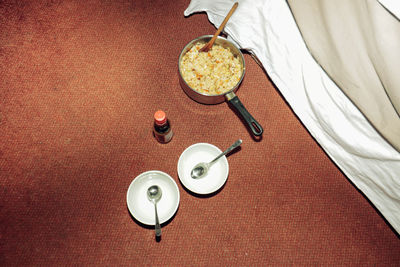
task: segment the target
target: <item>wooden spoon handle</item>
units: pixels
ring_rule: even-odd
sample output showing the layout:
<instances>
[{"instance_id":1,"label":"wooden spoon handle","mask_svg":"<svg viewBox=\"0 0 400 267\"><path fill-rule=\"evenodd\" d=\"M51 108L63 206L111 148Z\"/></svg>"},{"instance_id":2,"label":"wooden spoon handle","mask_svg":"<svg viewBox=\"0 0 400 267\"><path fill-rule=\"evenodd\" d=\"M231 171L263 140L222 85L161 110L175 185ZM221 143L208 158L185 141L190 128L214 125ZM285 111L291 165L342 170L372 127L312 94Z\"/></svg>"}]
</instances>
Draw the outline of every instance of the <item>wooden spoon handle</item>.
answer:
<instances>
[{"instance_id":1,"label":"wooden spoon handle","mask_svg":"<svg viewBox=\"0 0 400 267\"><path fill-rule=\"evenodd\" d=\"M238 5L238 2L235 2L231 9L227 15L222 23L217 30L217 31L208 43L202 47L199 51L202 52L207 52L213 45L218 36L221 32L225 26L231 16L236 9Z\"/></svg>"}]
</instances>

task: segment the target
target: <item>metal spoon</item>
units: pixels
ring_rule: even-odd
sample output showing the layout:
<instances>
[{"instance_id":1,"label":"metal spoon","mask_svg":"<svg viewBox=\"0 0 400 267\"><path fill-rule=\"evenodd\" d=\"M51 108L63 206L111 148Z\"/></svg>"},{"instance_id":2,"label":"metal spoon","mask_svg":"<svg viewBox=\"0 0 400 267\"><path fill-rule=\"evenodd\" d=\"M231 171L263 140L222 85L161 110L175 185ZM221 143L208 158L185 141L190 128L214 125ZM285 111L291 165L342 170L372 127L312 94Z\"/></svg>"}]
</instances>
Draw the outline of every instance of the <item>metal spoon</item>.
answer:
<instances>
[{"instance_id":1,"label":"metal spoon","mask_svg":"<svg viewBox=\"0 0 400 267\"><path fill-rule=\"evenodd\" d=\"M231 146L226 150L219 155L210 162L208 163L203 162L199 163L192 169L191 173L191 177L194 179L198 179L203 177L207 174L208 170L211 166L214 163L221 157L232 151L232 150L241 145L242 141L243 140L239 139Z\"/></svg>"},{"instance_id":2,"label":"metal spoon","mask_svg":"<svg viewBox=\"0 0 400 267\"><path fill-rule=\"evenodd\" d=\"M238 5L238 2L234 3L234 4L229 12L220 26L209 42L202 47L199 51L200 52L206 52L209 50L210 50L218 36L221 32L225 26L231 16L236 9Z\"/></svg>"},{"instance_id":3,"label":"metal spoon","mask_svg":"<svg viewBox=\"0 0 400 267\"><path fill-rule=\"evenodd\" d=\"M157 210L157 203L160 199L162 195L162 191L160 187L156 185L153 185L148 188L147 193L148 199L154 204L155 210L155 233L157 237L160 237L161 235L161 227L159 221Z\"/></svg>"}]
</instances>

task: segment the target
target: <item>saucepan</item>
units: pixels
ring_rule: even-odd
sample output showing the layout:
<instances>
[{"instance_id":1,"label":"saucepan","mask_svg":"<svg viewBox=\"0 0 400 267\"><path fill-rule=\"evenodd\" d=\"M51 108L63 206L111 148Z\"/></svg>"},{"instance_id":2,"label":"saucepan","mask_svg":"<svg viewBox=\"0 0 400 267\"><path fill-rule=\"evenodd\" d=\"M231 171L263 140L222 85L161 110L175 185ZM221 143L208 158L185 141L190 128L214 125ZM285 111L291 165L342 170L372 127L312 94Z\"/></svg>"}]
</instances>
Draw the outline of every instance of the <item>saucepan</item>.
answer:
<instances>
[{"instance_id":1,"label":"saucepan","mask_svg":"<svg viewBox=\"0 0 400 267\"><path fill-rule=\"evenodd\" d=\"M192 99L199 103L206 104L216 104L224 102L226 100L230 105L242 118L253 135L258 137L262 135L263 129L261 126L246 109L238 97L235 93L238 89L245 75L245 63L243 55L239 48L236 45L225 38L220 36L216 39L214 45L219 45L230 50L232 52L233 56L237 58L242 66L242 72L239 80L231 89L219 94L211 94L200 92L191 87L184 79L182 71L181 62L183 57L196 43L200 42L207 43L212 37L212 35L205 35L194 39L185 46L180 54L178 63L180 84L185 93ZM204 54L208 52L200 52Z\"/></svg>"}]
</instances>

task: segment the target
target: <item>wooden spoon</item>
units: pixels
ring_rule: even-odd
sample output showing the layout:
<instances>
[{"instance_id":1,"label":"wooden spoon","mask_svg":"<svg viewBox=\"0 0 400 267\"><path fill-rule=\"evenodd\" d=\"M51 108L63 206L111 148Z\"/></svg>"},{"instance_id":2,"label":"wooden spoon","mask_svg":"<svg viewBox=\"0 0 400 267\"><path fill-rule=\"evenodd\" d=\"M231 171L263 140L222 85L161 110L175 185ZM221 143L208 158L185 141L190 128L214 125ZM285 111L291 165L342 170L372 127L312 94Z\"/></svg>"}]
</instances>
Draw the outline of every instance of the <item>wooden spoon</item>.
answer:
<instances>
[{"instance_id":1,"label":"wooden spoon","mask_svg":"<svg viewBox=\"0 0 400 267\"><path fill-rule=\"evenodd\" d=\"M231 16L236 9L238 5L238 2L235 2L231 9L220 26L217 30L217 31L208 43L203 46L199 51L200 52L206 52L211 49L214 43L218 36L221 32L225 26Z\"/></svg>"}]
</instances>

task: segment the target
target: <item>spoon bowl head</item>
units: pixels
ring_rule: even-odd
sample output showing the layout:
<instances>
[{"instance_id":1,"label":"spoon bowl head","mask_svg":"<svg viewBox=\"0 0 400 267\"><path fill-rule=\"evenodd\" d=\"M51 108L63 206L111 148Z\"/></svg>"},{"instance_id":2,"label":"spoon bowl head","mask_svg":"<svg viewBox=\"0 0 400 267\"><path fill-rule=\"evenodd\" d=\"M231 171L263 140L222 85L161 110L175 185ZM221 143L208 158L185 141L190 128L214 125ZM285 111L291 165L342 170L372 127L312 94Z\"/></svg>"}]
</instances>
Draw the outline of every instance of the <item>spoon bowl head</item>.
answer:
<instances>
[{"instance_id":1,"label":"spoon bowl head","mask_svg":"<svg viewBox=\"0 0 400 267\"><path fill-rule=\"evenodd\" d=\"M203 177L207 174L208 170L208 167L206 163L202 162L201 162L194 167L191 172L191 177L194 179L199 179Z\"/></svg>"},{"instance_id":2,"label":"spoon bowl head","mask_svg":"<svg viewBox=\"0 0 400 267\"><path fill-rule=\"evenodd\" d=\"M160 199L162 195L162 191L160 187L156 185L153 185L148 188L147 193L148 199L154 203L157 203Z\"/></svg>"}]
</instances>

